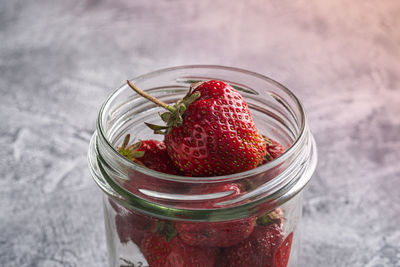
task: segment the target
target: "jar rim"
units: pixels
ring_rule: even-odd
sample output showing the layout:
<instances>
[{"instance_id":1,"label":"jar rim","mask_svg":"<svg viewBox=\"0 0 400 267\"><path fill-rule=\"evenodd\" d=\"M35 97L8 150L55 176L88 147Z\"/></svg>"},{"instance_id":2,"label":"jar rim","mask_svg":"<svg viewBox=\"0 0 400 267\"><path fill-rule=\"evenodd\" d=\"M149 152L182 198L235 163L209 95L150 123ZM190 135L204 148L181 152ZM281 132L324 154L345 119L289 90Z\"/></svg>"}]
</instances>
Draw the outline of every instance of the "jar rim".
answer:
<instances>
[{"instance_id":1,"label":"jar rim","mask_svg":"<svg viewBox=\"0 0 400 267\"><path fill-rule=\"evenodd\" d=\"M159 172L134 163L121 155L111 143L106 136L102 122L105 110L108 104L117 96L119 92L126 88L126 84L121 86L112 92L102 105L99 112L96 126L98 135L111 153L113 157L117 157L129 167L146 175L165 180L174 181L195 183L214 182L221 182L232 181L245 178L262 173L280 164L290 157L297 149L301 144L306 134L306 115L302 104L292 91L280 83L262 74L239 68L216 65L184 65L180 66L165 68L150 72L133 78L131 81L135 82L153 77L161 73L184 69L208 69L225 70L234 72L238 72L259 78L273 84L286 93L295 103L300 113L300 117L299 132L290 147L284 151L284 153L272 161L268 162L257 167L243 172L225 175L217 176L198 177L182 176Z\"/></svg>"}]
</instances>

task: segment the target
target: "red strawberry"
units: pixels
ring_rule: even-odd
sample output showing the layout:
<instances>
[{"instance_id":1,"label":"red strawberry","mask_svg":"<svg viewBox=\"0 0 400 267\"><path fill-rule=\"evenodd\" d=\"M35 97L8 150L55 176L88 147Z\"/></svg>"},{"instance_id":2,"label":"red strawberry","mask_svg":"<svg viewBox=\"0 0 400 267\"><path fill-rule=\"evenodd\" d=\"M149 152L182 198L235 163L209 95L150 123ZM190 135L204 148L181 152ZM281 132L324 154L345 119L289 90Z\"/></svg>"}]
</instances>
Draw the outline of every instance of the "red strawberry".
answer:
<instances>
[{"instance_id":1,"label":"red strawberry","mask_svg":"<svg viewBox=\"0 0 400 267\"><path fill-rule=\"evenodd\" d=\"M257 226L249 238L236 245L226 249L224 252L230 267L246 267L250 266L265 267L272 267L274 263L274 255L280 245L283 241L284 235L280 227L276 224L269 224L265 226ZM279 260L277 256L275 260ZM286 265L278 265L282 267ZM284 255L281 252L280 255Z\"/></svg>"},{"instance_id":2,"label":"red strawberry","mask_svg":"<svg viewBox=\"0 0 400 267\"><path fill-rule=\"evenodd\" d=\"M253 230L256 218L254 216L249 218L232 221L216 222L176 222L175 226L178 232L178 236L187 244L193 246L205 246L228 247L238 243L248 237ZM208 201L202 204L201 208L215 208L215 203L229 200L239 195L241 192L239 185L232 183L231 184L219 185L207 185L201 188L203 192L209 194L221 192L232 192L228 196ZM191 193L196 193L192 188Z\"/></svg>"},{"instance_id":3,"label":"red strawberry","mask_svg":"<svg viewBox=\"0 0 400 267\"><path fill-rule=\"evenodd\" d=\"M266 153L263 164L274 159L278 157L282 154L284 153L285 149L281 144L274 140L265 136L263 136L264 139L266 143Z\"/></svg>"},{"instance_id":4,"label":"red strawberry","mask_svg":"<svg viewBox=\"0 0 400 267\"><path fill-rule=\"evenodd\" d=\"M171 174L179 175L180 173L171 160L167 152L164 142L155 140L144 140L134 144L127 146L129 142L130 136L128 133L125 138L122 146L118 149L121 154L131 160L139 164L151 169L161 172Z\"/></svg>"},{"instance_id":5,"label":"red strawberry","mask_svg":"<svg viewBox=\"0 0 400 267\"><path fill-rule=\"evenodd\" d=\"M244 180L244 184L249 191L250 191L258 187L274 178L282 172L282 163L250 179ZM265 164L273 160L281 155L285 152L285 148L281 144L274 140L268 137L264 136L263 137L266 143L266 154L261 164ZM272 209L273 207L266 202L265 205L260 206L257 208L261 211Z\"/></svg>"},{"instance_id":6,"label":"red strawberry","mask_svg":"<svg viewBox=\"0 0 400 267\"><path fill-rule=\"evenodd\" d=\"M176 228L179 234L179 238L183 240L187 244L194 246L228 247L234 245L247 238L252 233L255 223L255 217L250 217L252 218L232 221L220 222L207 222L185 223L180 222L176 224Z\"/></svg>"},{"instance_id":7,"label":"red strawberry","mask_svg":"<svg viewBox=\"0 0 400 267\"><path fill-rule=\"evenodd\" d=\"M168 153L173 161L186 175L197 176L208 176L223 175L241 172L254 168L261 163L266 153L265 142L257 130L245 100L233 87L224 82L212 80L192 86L186 97L173 106L168 105L152 97L141 91L128 80L129 86L141 95L168 110L160 116L168 125L164 127L147 124L158 134L164 130L166 144Z\"/></svg>"},{"instance_id":8,"label":"red strawberry","mask_svg":"<svg viewBox=\"0 0 400 267\"><path fill-rule=\"evenodd\" d=\"M122 155L131 160L150 169L169 174L180 175L181 173L178 168L177 169L169 157L164 142L155 140L145 140L128 146L130 135L128 134L125 138L122 146L117 149ZM139 189L145 189L155 191L161 190L164 192L175 193L179 192L181 193L188 190L178 182L172 182L164 180L151 176L137 173L133 171L133 175L129 175L130 179L124 182L124 186L126 189L135 194L142 194Z\"/></svg>"},{"instance_id":9,"label":"red strawberry","mask_svg":"<svg viewBox=\"0 0 400 267\"><path fill-rule=\"evenodd\" d=\"M168 242L165 237L165 236L159 233L148 233L142 241L140 247L142 252L148 263L150 267L166 266L166 260L171 251Z\"/></svg>"},{"instance_id":10,"label":"red strawberry","mask_svg":"<svg viewBox=\"0 0 400 267\"><path fill-rule=\"evenodd\" d=\"M169 266L178 267L207 267L214 266L214 262L216 257L217 252L217 248L201 248L188 246L179 239L171 228L172 224L168 223L162 226L163 229L158 228L156 232L148 233L142 241L141 246L141 250L147 261L150 267L165 267ZM168 232L164 232L166 228Z\"/></svg>"},{"instance_id":11,"label":"red strawberry","mask_svg":"<svg viewBox=\"0 0 400 267\"><path fill-rule=\"evenodd\" d=\"M146 232L150 228L147 219L143 219L142 217L135 214L125 215L121 215L119 214L115 216L116 229L121 242L122 243L127 243L129 240L140 246L141 241L143 238Z\"/></svg>"},{"instance_id":12,"label":"red strawberry","mask_svg":"<svg viewBox=\"0 0 400 267\"><path fill-rule=\"evenodd\" d=\"M291 250L291 246L293 238L293 232L291 232L281 244L275 252L273 258L274 267L286 267L289 261L290 254Z\"/></svg>"},{"instance_id":13,"label":"red strawberry","mask_svg":"<svg viewBox=\"0 0 400 267\"><path fill-rule=\"evenodd\" d=\"M141 241L143 238L146 232L150 231L152 225L156 224L156 219L153 219L147 216L127 209L119 205L111 199L109 199L110 204L116 212L115 219L116 230L120 239L121 243L126 243L130 241L134 242L135 244L140 245Z\"/></svg>"}]
</instances>

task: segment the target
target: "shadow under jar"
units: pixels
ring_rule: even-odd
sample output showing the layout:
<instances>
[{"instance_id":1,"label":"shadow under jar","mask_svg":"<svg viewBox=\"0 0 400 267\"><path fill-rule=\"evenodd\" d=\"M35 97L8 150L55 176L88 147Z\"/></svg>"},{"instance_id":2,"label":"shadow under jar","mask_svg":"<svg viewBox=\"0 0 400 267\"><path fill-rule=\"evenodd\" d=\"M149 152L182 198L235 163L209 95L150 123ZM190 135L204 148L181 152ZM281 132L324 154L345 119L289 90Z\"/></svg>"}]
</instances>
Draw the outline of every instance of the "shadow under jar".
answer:
<instances>
[{"instance_id":1,"label":"shadow under jar","mask_svg":"<svg viewBox=\"0 0 400 267\"><path fill-rule=\"evenodd\" d=\"M240 92L246 101L259 132L277 141L285 147L285 152L277 158L249 171L224 176L206 177L189 177L164 174L136 164L119 154L116 148L121 145L126 134L130 134L132 142L149 139L163 140L163 135L155 135L145 126L144 122L163 125L158 113L164 110L136 94L126 84L113 92L103 105L98 115L97 129L91 140L88 158L92 176L104 193L104 213L110 266L183 266L183 262L191 262L192 266L241 266L245 267L270 266L297 266L299 249L299 224L302 214L302 192L315 170L317 159L315 142L310 132L302 105L293 93L280 84L265 76L244 70L219 66L206 66L200 65L168 68L140 76L132 80L141 89L167 103L174 103L185 95L192 83L214 79L227 82Z\"/></svg>"}]
</instances>

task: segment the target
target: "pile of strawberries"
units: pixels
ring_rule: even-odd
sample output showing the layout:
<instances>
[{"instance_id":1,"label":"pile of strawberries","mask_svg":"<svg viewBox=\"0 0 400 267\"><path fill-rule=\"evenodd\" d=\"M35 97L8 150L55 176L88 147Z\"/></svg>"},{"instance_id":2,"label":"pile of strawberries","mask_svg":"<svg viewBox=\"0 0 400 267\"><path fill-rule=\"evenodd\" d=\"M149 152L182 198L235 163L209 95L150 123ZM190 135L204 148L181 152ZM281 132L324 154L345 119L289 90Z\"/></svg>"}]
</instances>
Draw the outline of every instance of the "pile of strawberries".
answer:
<instances>
[{"instance_id":1,"label":"pile of strawberries","mask_svg":"<svg viewBox=\"0 0 400 267\"><path fill-rule=\"evenodd\" d=\"M159 115L166 124L162 126L147 124L156 133L164 135L164 141L144 140L134 144L129 144L129 134L118 149L122 155L138 164L153 170L169 174L198 177L226 175L246 171L273 160L284 152L284 147L277 142L259 133L252 118L247 104L238 91L228 84L221 81L212 80L192 85L185 97L172 106L158 100L140 90L128 80L128 85L139 94L167 110ZM179 266L220 267L286 267L289 259L293 234L289 234L285 239L283 228L283 213L280 208L257 216L233 221L213 222L199 222L169 221L153 218L121 207L110 199L110 203L116 212L115 221L116 227L121 243L133 242L140 248L150 267ZM234 192L228 198L235 198L246 190L243 185L236 183L223 184L203 187L203 194L227 191ZM203 204L202 208L212 208L214 203L210 201ZM135 184L135 180L128 182ZM163 186L162 181L158 186Z\"/></svg>"}]
</instances>

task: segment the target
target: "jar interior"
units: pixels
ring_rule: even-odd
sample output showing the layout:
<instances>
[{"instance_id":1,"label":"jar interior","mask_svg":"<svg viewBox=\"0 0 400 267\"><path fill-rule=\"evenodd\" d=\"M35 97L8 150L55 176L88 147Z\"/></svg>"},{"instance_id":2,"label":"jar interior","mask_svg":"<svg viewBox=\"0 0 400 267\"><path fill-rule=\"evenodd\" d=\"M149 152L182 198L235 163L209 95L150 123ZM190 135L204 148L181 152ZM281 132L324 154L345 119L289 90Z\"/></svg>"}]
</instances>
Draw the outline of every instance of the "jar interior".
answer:
<instances>
[{"instance_id":1,"label":"jar interior","mask_svg":"<svg viewBox=\"0 0 400 267\"><path fill-rule=\"evenodd\" d=\"M228 68L211 66L186 66L154 72L137 78L133 80L136 86L153 96L167 103L173 103L184 97L192 83L214 79L221 80L227 82L237 89L245 99L250 109L251 114L260 133L279 142L286 148L286 152L275 160L252 170L238 174L225 176L195 178L166 175L140 167L135 166L117 153L116 148L121 145L126 134L130 134L132 143L141 140L152 139L163 140L163 135L155 135L143 122L164 125L158 114L164 110L138 95L126 85L115 91L104 104L100 112L98 120L97 156L105 161L101 164L105 166L101 176L105 176L110 179L103 183L97 183L104 188L111 184L114 190L118 188L118 193L112 196L129 199L134 195L140 199L151 201L145 205L151 205L157 202L160 206L161 213L165 213L164 208L185 208L193 210L196 206L183 206L190 202L203 201L209 198L218 198L232 192L219 192L210 196L202 194L195 195L184 192L175 192L166 188L143 189L136 192L129 192L124 187L124 183L130 176L125 174L132 169L137 174L145 174L150 179L162 179L171 183L184 183L192 189L198 187L200 192L203 185L209 183L222 183L232 181L237 181L248 183L247 179L253 183L253 188L244 195L229 202L222 202L214 208L225 209L226 214L219 218L231 216L235 213L239 217L248 216L250 207L248 203L253 201L252 208L266 199L277 201L276 205L281 204L294 194L287 194L282 188L293 185L300 179L305 166L299 161L307 161L310 148L305 134L306 128L303 108L297 99L288 89L267 77L246 71ZM226 207L237 206L247 204L241 208L242 213L235 211L229 211ZM297 191L308 182L309 176L302 185L297 183ZM261 179L253 179L261 175ZM297 143L296 152L294 147Z\"/></svg>"}]
</instances>

